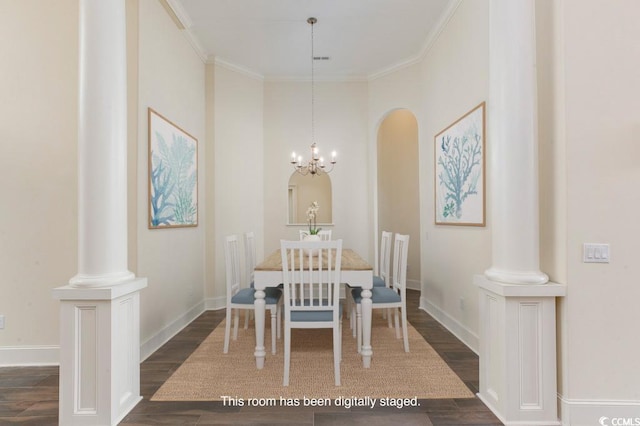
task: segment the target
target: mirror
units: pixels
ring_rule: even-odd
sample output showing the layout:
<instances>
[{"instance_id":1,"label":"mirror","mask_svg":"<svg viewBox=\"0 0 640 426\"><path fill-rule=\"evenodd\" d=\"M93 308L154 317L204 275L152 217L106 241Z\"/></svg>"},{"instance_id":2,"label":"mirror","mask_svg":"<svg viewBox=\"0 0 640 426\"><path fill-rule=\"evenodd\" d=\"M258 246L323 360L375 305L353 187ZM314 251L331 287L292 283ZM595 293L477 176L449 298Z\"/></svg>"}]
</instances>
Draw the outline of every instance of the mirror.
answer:
<instances>
[{"instance_id":1,"label":"mirror","mask_svg":"<svg viewBox=\"0 0 640 426\"><path fill-rule=\"evenodd\" d=\"M294 171L289 180L288 187L288 225L298 224L307 225L306 211L313 201L317 201L319 205L316 222L319 224L328 224L332 223L332 193L330 177L326 174L318 175L308 175L304 176Z\"/></svg>"}]
</instances>

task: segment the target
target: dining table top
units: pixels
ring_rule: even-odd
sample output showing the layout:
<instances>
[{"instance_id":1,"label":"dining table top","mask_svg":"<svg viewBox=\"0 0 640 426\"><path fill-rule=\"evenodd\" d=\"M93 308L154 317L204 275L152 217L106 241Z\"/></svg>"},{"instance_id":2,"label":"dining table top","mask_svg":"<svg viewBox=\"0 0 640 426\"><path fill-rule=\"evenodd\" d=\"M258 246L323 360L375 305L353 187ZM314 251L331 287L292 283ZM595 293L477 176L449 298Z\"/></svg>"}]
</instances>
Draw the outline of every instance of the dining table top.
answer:
<instances>
[{"instance_id":1,"label":"dining table top","mask_svg":"<svg viewBox=\"0 0 640 426\"><path fill-rule=\"evenodd\" d=\"M373 267L358 254L353 249L342 249L341 268L344 271L372 271ZM282 258L280 248L267 257L255 267L255 271L282 271Z\"/></svg>"}]
</instances>

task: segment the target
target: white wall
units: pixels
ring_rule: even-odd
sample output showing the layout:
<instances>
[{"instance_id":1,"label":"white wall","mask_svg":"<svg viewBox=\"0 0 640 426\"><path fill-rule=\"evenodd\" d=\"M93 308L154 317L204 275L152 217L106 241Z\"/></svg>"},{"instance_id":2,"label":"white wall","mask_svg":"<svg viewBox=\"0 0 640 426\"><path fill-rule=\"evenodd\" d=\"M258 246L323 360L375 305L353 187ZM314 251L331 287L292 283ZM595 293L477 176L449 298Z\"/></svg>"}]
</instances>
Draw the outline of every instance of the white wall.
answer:
<instances>
[{"instance_id":1,"label":"white wall","mask_svg":"<svg viewBox=\"0 0 640 426\"><path fill-rule=\"evenodd\" d=\"M420 179L427 184L421 187L426 219L424 229L428 236L424 246L423 255L424 280L423 295L438 311L442 311L461 328L456 333L475 350L477 342L479 312L478 307L478 290L472 283L472 276L483 272L491 266L491 220L487 218L487 227L434 226L434 136L480 103L488 99L488 23L488 1L463 1L429 52L423 64L424 124L422 128L426 150L421 151L421 164L427 164ZM491 154L491 135L486 135L486 157ZM485 169L486 189L488 195L492 192L487 178L491 170ZM486 212L490 211L490 197L487 197Z\"/></svg>"},{"instance_id":2,"label":"white wall","mask_svg":"<svg viewBox=\"0 0 640 426\"><path fill-rule=\"evenodd\" d=\"M216 65L214 74L215 112L214 134L215 226L215 259L206 259L215 262L214 283L209 283L207 297L209 306L224 307L226 300L224 249L224 238L228 235L254 231L256 239L256 257L261 260L263 253L262 248L264 219L263 206L265 201L263 187L263 83L261 79L234 71L220 65Z\"/></svg>"},{"instance_id":3,"label":"white wall","mask_svg":"<svg viewBox=\"0 0 640 426\"><path fill-rule=\"evenodd\" d=\"M395 108L406 107L418 118L421 242L422 307L443 323L473 349L477 349L478 319L478 292L472 281L473 275L481 273L491 265L490 221L486 228L434 225L434 136L488 97L488 0L462 2L428 51L421 63L375 80L371 84L371 103L370 124L376 129L384 115ZM489 151L491 144L489 135L487 147Z\"/></svg>"},{"instance_id":4,"label":"white wall","mask_svg":"<svg viewBox=\"0 0 640 426\"><path fill-rule=\"evenodd\" d=\"M66 284L77 271L77 155L78 1L43 2L33 1L0 1L0 95L0 176L3 182L3 199L0 205L0 314L5 316L5 328L0 331L0 363L30 362L28 351L42 349L47 353L35 361L48 363L57 361L58 327L58 302L51 297L51 289Z\"/></svg>"},{"instance_id":5,"label":"white wall","mask_svg":"<svg viewBox=\"0 0 640 426\"><path fill-rule=\"evenodd\" d=\"M139 62L138 137L138 263L137 276L148 277L148 287L141 292L141 337L144 357L146 349L152 349L189 321L203 310L205 265L204 250L205 233L204 226L206 189L204 184L205 152L205 65L157 0L139 0ZM198 190L199 226L191 228L148 229L148 133L147 110L149 106L198 139Z\"/></svg>"},{"instance_id":6,"label":"white wall","mask_svg":"<svg viewBox=\"0 0 640 426\"><path fill-rule=\"evenodd\" d=\"M372 263L374 259L372 247L373 235L371 205L372 184L369 179L368 158L367 106L368 102L367 86L366 82L315 82L315 139L322 154L328 157L333 149L338 152L337 163L330 175L333 193L333 220L332 235L334 239L343 238L345 246L355 250ZM264 113L264 139L265 254L278 248L282 237L298 239L298 230L305 226L287 226L287 187L293 168L289 163L292 150L307 159L311 143L311 99L310 82L295 82L271 81L265 83Z\"/></svg>"},{"instance_id":7,"label":"white wall","mask_svg":"<svg viewBox=\"0 0 640 426\"><path fill-rule=\"evenodd\" d=\"M564 33L564 72L565 119L568 181L567 186L567 261L569 295L565 305L565 360L562 395L577 411L579 402L606 405L624 401L633 402L634 417L640 417L640 382L638 324L637 306L640 299L638 249L636 242L640 229L638 214L640 207L640 168L637 161L640 156L640 78L640 27L637 19L640 14L640 3L633 0L617 0L606 5L596 0L563 0L562 22ZM585 264L581 261L584 242L607 243L611 244L611 262L607 264Z\"/></svg>"}]
</instances>

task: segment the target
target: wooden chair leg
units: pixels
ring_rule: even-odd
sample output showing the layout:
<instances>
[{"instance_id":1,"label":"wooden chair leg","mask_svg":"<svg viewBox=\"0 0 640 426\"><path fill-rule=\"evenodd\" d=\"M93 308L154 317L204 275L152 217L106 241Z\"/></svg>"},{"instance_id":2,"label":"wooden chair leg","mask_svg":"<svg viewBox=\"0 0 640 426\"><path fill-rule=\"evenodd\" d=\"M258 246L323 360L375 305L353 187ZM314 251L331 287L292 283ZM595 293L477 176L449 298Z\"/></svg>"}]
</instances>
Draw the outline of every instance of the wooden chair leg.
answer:
<instances>
[{"instance_id":1,"label":"wooden chair leg","mask_svg":"<svg viewBox=\"0 0 640 426\"><path fill-rule=\"evenodd\" d=\"M276 355L276 345L277 323L277 306L273 306L270 308L271 314L271 330L272 354Z\"/></svg>"},{"instance_id":2,"label":"wooden chair leg","mask_svg":"<svg viewBox=\"0 0 640 426\"><path fill-rule=\"evenodd\" d=\"M407 321L407 317L406 306L401 308L402 322L403 335L404 343L404 348L405 352L409 352L408 332Z\"/></svg>"},{"instance_id":3,"label":"wooden chair leg","mask_svg":"<svg viewBox=\"0 0 640 426\"><path fill-rule=\"evenodd\" d=\"M361 354L362 340L362 333L363 335L362 325L361 304L357 304L356 309L356 318L357 340L357 352Z\"/></svg>"},{"instance_id":4,"label":"wooden chair leg","mask_svg":"<svg viewBox=\"0 0 640 426\"><path fill-rule=\"evenodd\" d=\"M352 334L353 338L357 338L357 334L356 313L357 305L354 301L354 303L351 307L350 324L352 330Z\"/></svg>"},{"instance_id":5,"label":"wooden chair leg","mask_svg":"<svg viewBox=\"0 0 640 426\"><path fill-rule=\"evenodd\" d=\"M281 339L282 319L282 312L283 306L284 305L280 304L277 309L277 319L276 317L277 325L277 339Z\"/></svg>"},{"instance_id":6,"label":"wooden chair leg","mask_svg":"<svg viewBox=\"0 0 640 426\"><path fill-rule=\"evenodd\" d=\"M288 386L289 384L290 355L291 348L290 347L291 334L291 330L289 326L285 323L284 332L284 361L283 382L283 386Z\"/></svg>"},{"instance_id":7,"label":"wooden chair leg","mask_svg":"<svg viewBox=\"0 0 640 426\"><path fill-rule=\"evenodd\" d=\"M245 310L245 317L244 328L247 329L248 329L249 321L250 316L252 311L250 310Z\"/></svg>"},{"instance_id":8,"label":"wooden chair leg","mask_svg":"<svg viewBox=\"0 0 640 426\"><path fill-rule=\"evenodd\" d=\"M232 320L231 315L231 307L227 307L226 310L226 315L225 334L225 338L224 342L223 353L228 353L229 346L231 321Z\"/></svg>"},{"instance_id":9,"label":"wooden chair leg","mask_svg":"<svg viewBox=\"0 0 640 426\"><path fill-rule=\"evenodd\" d=\"M239 312L240 310L236 308L234 314L234 326L233 339L237 341L239 322Z\"/></svg>"},{"instance_id":10,"label":"wooden chair leg","mask_svg":"<svg viewBox=\"0 0 640 426\"><path fill-rule=\"evenodd\" d=\"M395 308L393 309L394 313L394 321L396 334L396 338L398 338L399 339L401 337L400 332L400 324L398 308Z\"/></svg>"},{"instance_id":11,"label":"wooden chair leg","mask_svg":"<svg viewBox=\"0 0 640 426\"><path fill-rule=\"evenodd\" d=\"M333 337L334 359L334 368L335 386L341 386L340 373L341 347L341 339L340 326L339 324L333 327Z\"/></svg>"}]
</instances>

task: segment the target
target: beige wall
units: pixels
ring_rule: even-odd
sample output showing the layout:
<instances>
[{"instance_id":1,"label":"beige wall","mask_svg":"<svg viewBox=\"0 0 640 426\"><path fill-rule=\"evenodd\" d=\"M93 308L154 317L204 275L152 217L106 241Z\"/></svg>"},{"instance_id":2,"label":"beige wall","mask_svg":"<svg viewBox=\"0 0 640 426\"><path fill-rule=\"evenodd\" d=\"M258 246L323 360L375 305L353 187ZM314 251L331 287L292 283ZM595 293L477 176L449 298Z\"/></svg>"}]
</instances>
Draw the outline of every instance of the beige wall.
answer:
<instances>
[{"instance_id":1,"label":"beige wall","mask_svg":"<svg viewBox=\"0 0 640 426\"><path fill-rule=\"evenodd\" d=\"M315 138L322 155L328 156L332 150L337 150L338 162L330 175L333 195L333 220L332 235L334 239L342 238L345 246L354 249L373 262L373 235L369 200L371 188L368 165L367 110L368 95L366 82L315 82ZM293 168L288 162L293 151L307 157L311 143L310 82L284 82L270 81L265 83L264 114L264 141L265 253L279 248L279 240L284 237L297 240L299 229L307 228L303 225L287 226L287 186Z\"/></svg>"},{"instance_id":2,"label":"beige wall","mask_svg":"<svg viewBox=\"0 0 640 426\"><path fill-rule=\"evenodd\" d=\"M408 108L418 120L420 204L421 289L421 306L445 325L474 350L478 348L478 291L472 282L473 276L484 272L491 264L491 224L488 219L486 227L434 226L434 136L488 97L488 0L462 1L429 48L423 59L416 64L376 79L370 82L370 131L374 132L389 112L399 108ZM491 143L489 134L486 147L490 150ZM370 149L375 151L375 138Z\"/></svg>"},{"instance_id":3,"label":"beige wall","mask_svg":"<svg viewBox=\"0 0 640 426\"><path fill-rule=\"evenodd\" d=\"M148 287L141 292L141 339L143 344L163 340L166 328L180 324L203 309L205 260L204 255L204 227L206 190L204 177L206 152L205 133L205 66L157 0L139 0L139 32L138 159L138 180L137 184L138 200L138 266L137 275L148 278ZM199 226L191 228L148 230L148 110L149 106L198 139L198 192Z\"/></svg>"},{"instance_id":4,"label":"beige wall","mask_svg":"<svg viewBox=\"0 0 640 426\"><path fill-rule=\"evenodd\" d=\"M215 65L214 91L215 95L214 142L215 160L213 166L215 185L215 259L207 259L215 262L214 280L213 288L209 287L207 297L213 299L208 304L222 308L226 302L225 272L224 263L224 237L231 234L238 234L242 237L243 232L253 231L256 238L256 257L261 260L263 251L264 219L263 205L265 201L263 187L263 80L242 74L219 65Z\"/></svg>"},{"instance_id":5,"label":"beige wall","mask_svg":"<svg viewBox=\"0 0 640 426\"><path fill-rule=\"evenodd\" d=\"M77 170L78 2L73 0L50 2L28 0L0 2L0 125L0 175L5 186L0 211L0 314L5 316L5 329L0 331L0 347L58 345L58 302L51 297L51 289L66 284L77 271Z\"/></svg>"},{"instance_id":6,"label":"beige wall","mask_svg":"<svg viewBox=\"0 0 640 426\"><path fill-rule=\"evenodd\" d=\"M637 336L638 322L637 307L640 294L637 238L640 233L638 214L640 207L640 168L637 161L640 156L640 78L640 27L637 19L640 14L640 2L632 0L617 0L604 6L597 0L563 0L562 26L564 30L564 125L566 137L567 197L567 282L569 290L564 309L564 358L566 362L562 393L568 400L587 400L634 401L640 405L640 370L638 360L640 341ZM607 264L582 264L582 244L587 242L611 244L611 262Z\"/></svg>"},{"instance_id":7,"label":"beige wall","mask_svg":"<svg viewBox=\"0 0 640 426\"><path fill-rule=\"evenodd\" d=\"M418 128L416 118L410 111L403 109L391 112L384 120L378 129L377 158L378 229L377 234L379 238L382 231L390 231L394 233L406 234L410 236L407 267L408 265L407 278L409 287L420 288L420 261L421 257L420 250L419 170L418 151Z\"/></svg>"}]
</instances>

